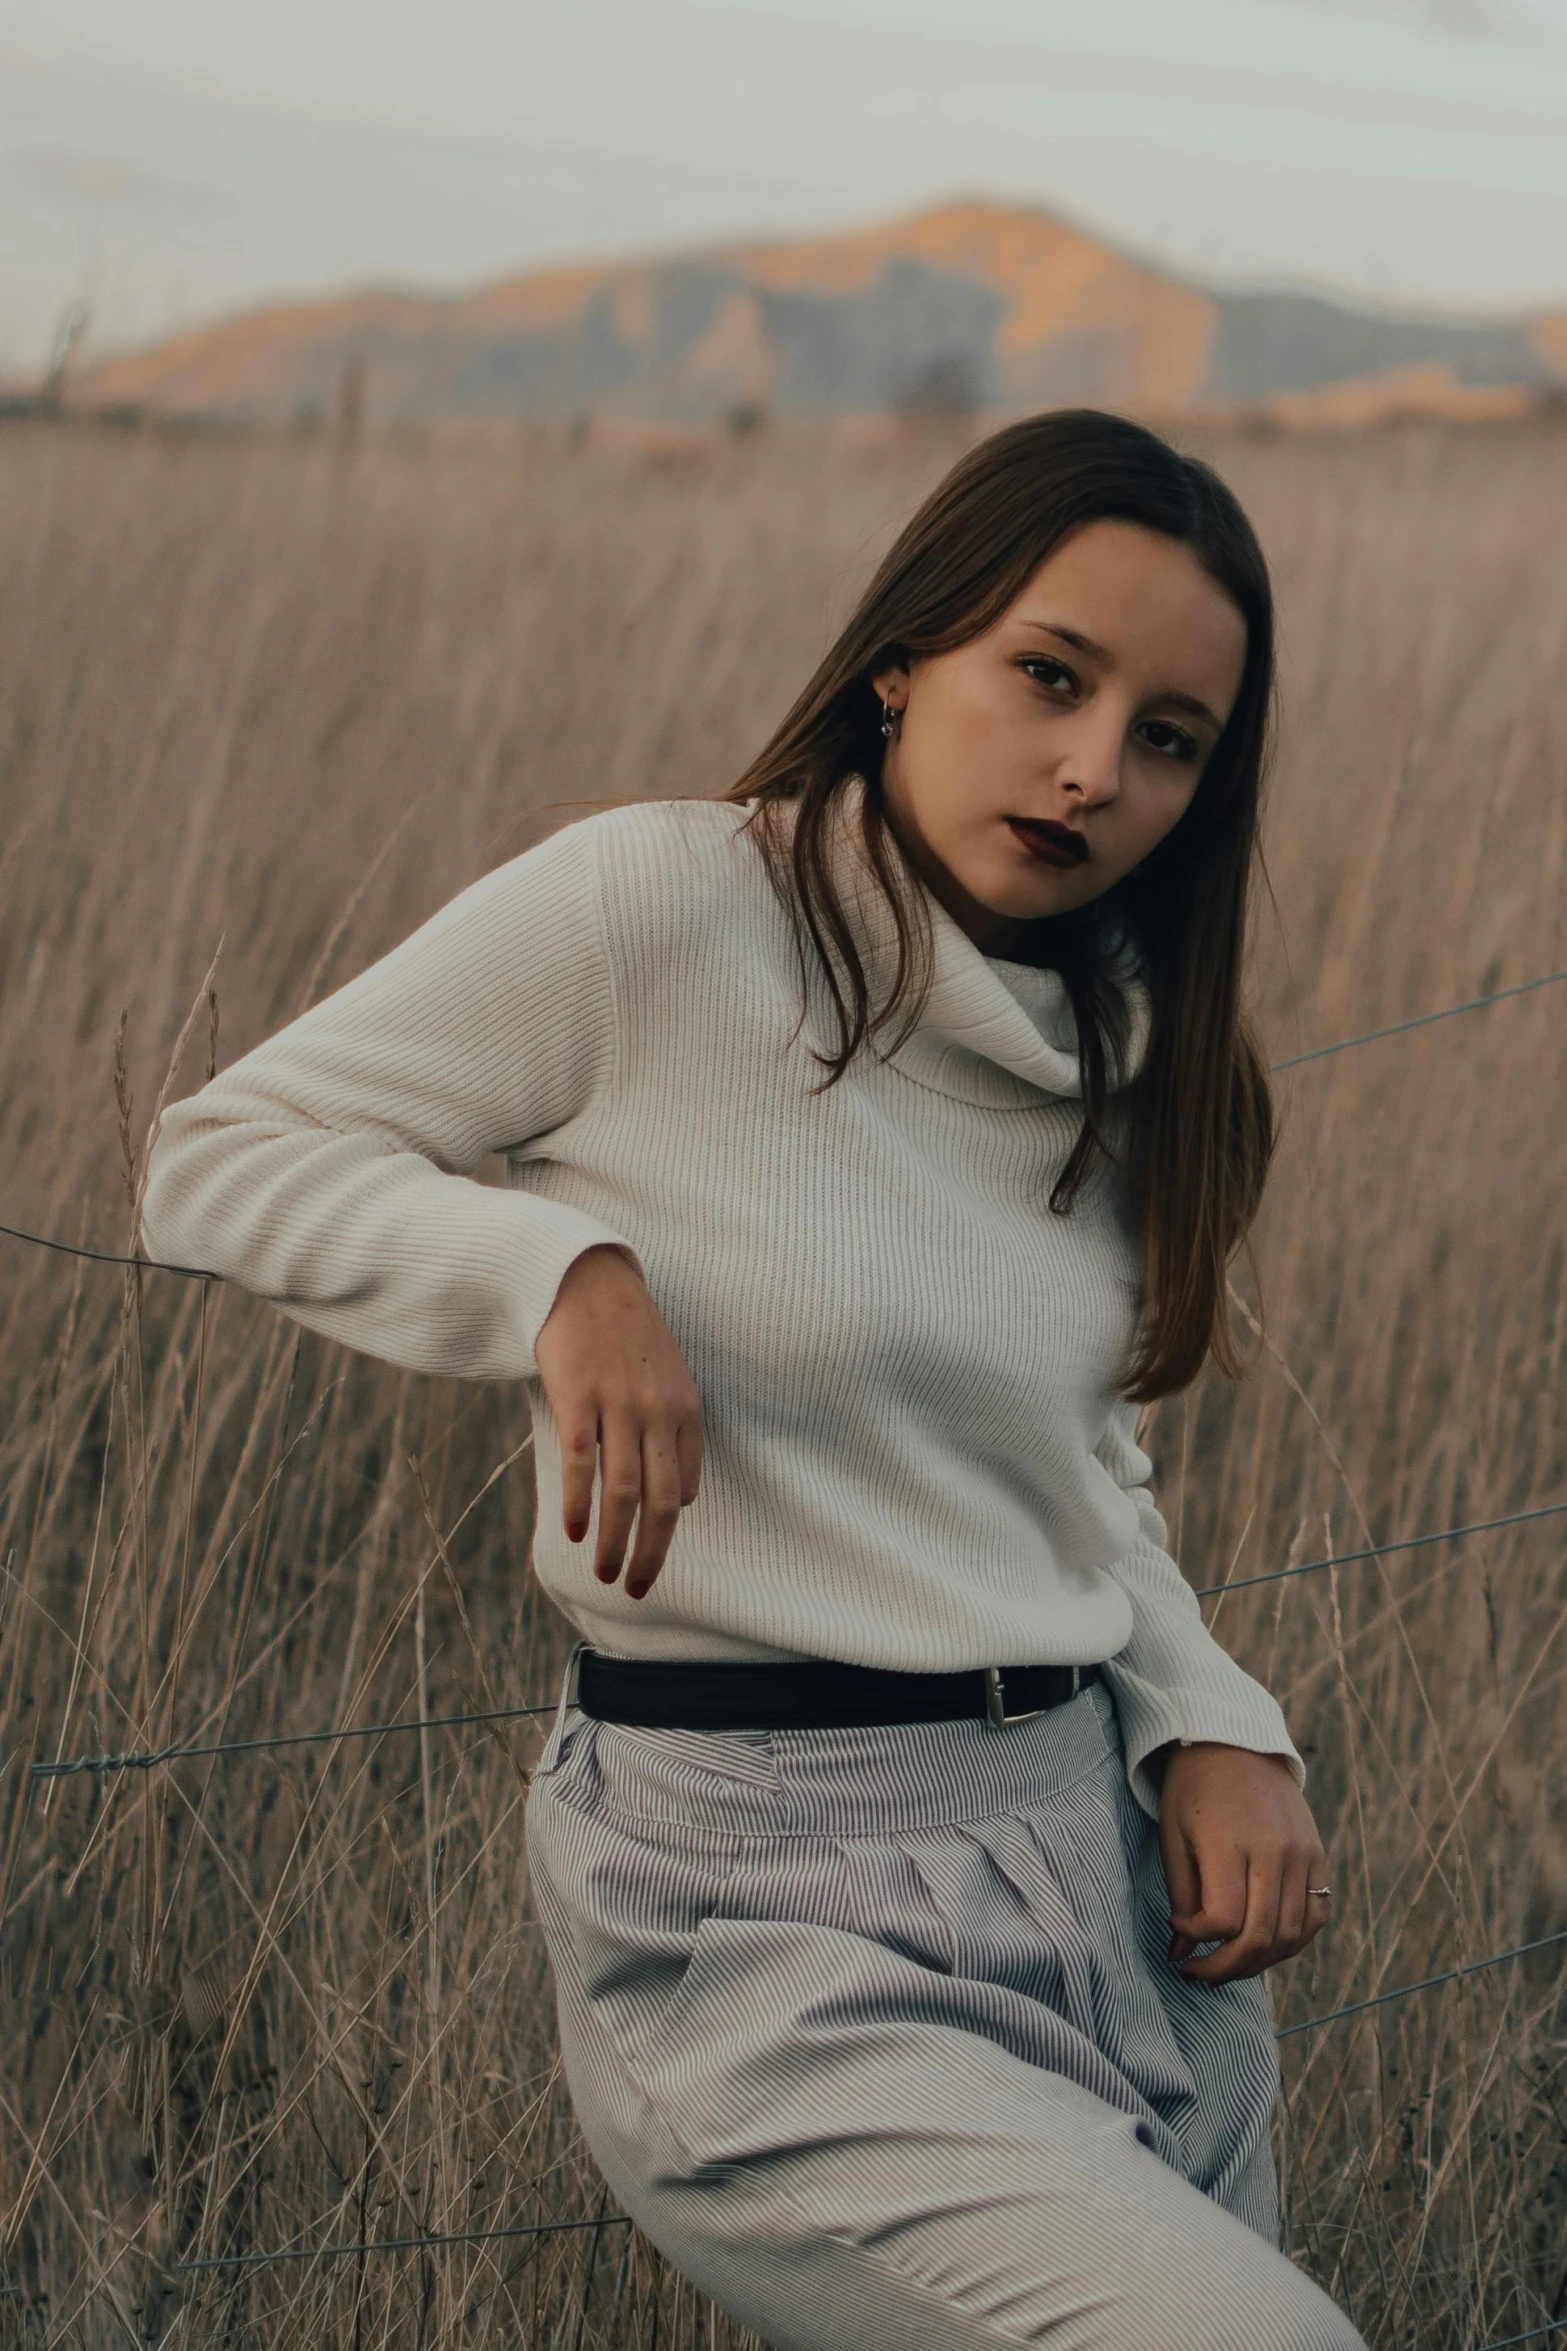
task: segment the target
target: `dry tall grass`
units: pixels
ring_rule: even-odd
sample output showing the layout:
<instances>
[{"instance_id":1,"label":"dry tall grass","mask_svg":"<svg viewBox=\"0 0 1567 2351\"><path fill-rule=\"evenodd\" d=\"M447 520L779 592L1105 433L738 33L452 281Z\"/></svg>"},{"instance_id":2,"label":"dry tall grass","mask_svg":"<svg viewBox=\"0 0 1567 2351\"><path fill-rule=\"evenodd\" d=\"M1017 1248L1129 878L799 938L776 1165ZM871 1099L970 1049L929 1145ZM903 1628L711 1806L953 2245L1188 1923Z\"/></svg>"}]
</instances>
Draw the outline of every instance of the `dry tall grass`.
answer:
<instances>
[{"instance_id":1,"label":"dry tall grass","mask_svg":"<svg viewBox=\"0 0 1567 2351\"><path fill-rule=\"evenodd\" d=\"M291 1731L548 1696L563 1639L528 1583L529 1472L518 1396L404 1378L307 1339L243 1296L0 1246L4 1771L0 1774L6 2342L320 2347L714 2345L729 2331L622 2228L237 2271L175 2264L271 2248L476 2230L604 2211L557 2081L546 1977L522 1879L521 1809L533 1730L436 1732L29 1785L34 1756ZM790 695L879 546L950 449L770 435L679 457L521 440L367 445L128 441L26 429L0 439L1 979L4 1219L118 1247L128 1227L121 1140L139 1134L215 947L225 1057L383 949L459 886L533 837L543 803L720 787ZM1260 942L1258 1011L1279 1054L1567 963L1567 435L1522 429L1221 446L1275 557L1287 613L1288 725L1270 832L1281 924ZM1561 1184L1567 993L1550 991L1303 1069L1282 1082L1286 1143L1259 1247L1273 1346L1237 1393L1217 1383L1159 1413L1154 1439L1183 1561L1198 1583L1566 1496L1567 1225ZM1563 1525L1552 1522L1230 1597L1218 1629L1288 1702L1334 1858L1336 1925L1277 1989L1291 2020L1567 1924ZM1461 2351L1567 2307L1567 2003L1550 1953L1287 2043L1291 2241L1382 2350ZM196 1083L210 1043L202 1007L179 1076ZM122 1120L112 1078L121 1008L127 1016Z\"/></svg>"}]
</instances>

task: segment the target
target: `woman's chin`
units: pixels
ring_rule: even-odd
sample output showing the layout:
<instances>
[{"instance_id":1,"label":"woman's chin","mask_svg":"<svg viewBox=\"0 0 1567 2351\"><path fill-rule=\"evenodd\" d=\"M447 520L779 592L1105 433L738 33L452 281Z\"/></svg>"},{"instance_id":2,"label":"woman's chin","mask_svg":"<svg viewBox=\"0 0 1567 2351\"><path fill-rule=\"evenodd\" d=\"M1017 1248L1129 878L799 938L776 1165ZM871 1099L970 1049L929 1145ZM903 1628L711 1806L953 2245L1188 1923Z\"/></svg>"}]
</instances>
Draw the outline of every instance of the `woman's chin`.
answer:
<instances>
[{"instance_id":1,"label":"woman's chin","mask_svg":"<svg viewBox=\"0 0 1567 2351\"><path fill-rule=\"evenodd\" d=\"M1084 887L1082 872L1049 870L1002 876L990 873L961 884L977 907L999 924L1030 924L1064 913L1081 904L1094 892Z\"/></svg>"}]
</instances>

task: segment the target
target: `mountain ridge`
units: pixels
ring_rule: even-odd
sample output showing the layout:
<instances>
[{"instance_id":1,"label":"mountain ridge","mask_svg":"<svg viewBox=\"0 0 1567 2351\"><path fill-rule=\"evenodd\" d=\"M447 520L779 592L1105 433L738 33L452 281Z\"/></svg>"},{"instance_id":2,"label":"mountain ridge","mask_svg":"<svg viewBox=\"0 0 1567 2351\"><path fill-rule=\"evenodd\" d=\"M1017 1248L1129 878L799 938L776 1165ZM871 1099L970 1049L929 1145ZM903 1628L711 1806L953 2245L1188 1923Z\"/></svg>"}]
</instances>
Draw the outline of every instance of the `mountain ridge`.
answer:
<instances>
[{"instance_id":1,"label":"mountain ridge","mask_svg":"<svg viewBox=\"0 0 1567 2351\"><path fill-rule=\"evenodd\" d=\"M968 199L838 235L724 245L644 259L550 267L449 294L389 290L257 309L99 364L82 380L81 397L95 405L272 425L321 415L345 394L386 422L523 419L698 427L765 416L871 416L936 408L1001 413L1080 400L1160 417L1261 411L1283 421L1358 421L1394 406L1451 414L1503 414L1567 393L1567 314L1478 322L1362 309L1317 293L1213 289L1141 258L1049 212Z\"/></svg>"}]
</instances>

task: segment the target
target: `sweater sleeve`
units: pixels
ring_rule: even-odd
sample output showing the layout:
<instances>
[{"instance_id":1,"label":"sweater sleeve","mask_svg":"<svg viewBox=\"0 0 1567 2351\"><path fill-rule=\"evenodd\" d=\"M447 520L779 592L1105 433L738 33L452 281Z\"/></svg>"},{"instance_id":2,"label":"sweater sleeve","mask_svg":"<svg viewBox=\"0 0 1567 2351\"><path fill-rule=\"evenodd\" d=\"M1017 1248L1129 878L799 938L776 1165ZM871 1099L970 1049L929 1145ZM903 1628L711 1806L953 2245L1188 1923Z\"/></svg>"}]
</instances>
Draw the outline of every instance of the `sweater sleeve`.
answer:
<instances>
[{"instance_id":1,"label":"sweater sleeve","mask_svg":"<svg viewBox=\"0 0 1567 2351\"><path fill-rule=\"evenodd\" d=\"M568 1266L591 1246L628 1246L613 1230L559 1202L471 1180L487 1152L514 1150L547 1159L549 1134L582 1109L613 1073L614 1003L598 897L594 824L576 824L474 884L377 964L212 1080L201 1092L165 1111L151 1154L142 1229L151 1254L203 1267L270 1300L307 1327L416 1371L463 1376L525 1376L535 1370L534 1343Z\"/></svg>"},{"instance_id":2,"label":"sweater sleeve","mask_svg":"<svg viewBox=\"0 0 1567 2351\"><path fill-rule=\"evenodd\" d=\"M1198 1600L1168 1551L1166 1527L1148 1485L1152 1465L1136 1438L1137 1407L1118 1400L1096 1456L1135 1506L1140 1530L1137 1541L1106 1571L1128 1596L1133 1618L1132 1637L1106 1668L1121 1724L1130 1783L1143 1808L1157 1818L1160 1786L1150 1761L1168 1744L1211 1741L1284 1757L1302 1782L1305 1768L1290 1738L1282 1711L1274 1697L1230 1658L1204 1624Z\"/></svg>"}]
</instances>

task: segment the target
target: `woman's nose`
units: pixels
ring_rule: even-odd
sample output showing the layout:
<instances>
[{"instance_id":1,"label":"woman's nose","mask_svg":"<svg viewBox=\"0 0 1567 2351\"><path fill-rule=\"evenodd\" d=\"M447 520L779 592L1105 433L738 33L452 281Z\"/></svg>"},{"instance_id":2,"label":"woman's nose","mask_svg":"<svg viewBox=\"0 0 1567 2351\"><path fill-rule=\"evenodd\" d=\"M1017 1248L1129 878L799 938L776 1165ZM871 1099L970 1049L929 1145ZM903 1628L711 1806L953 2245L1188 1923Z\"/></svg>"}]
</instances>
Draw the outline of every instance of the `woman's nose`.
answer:
<instances>
[{"instance_id":1,"label":"woman's nose","mask_svg":"<svg viewBox=\"0 0 1567 2351\"><path fill-rule=\"evenodd\" d=\"M1057 780L1078 805L1086 807L1100 806L1115 799L1119 790L1123 735L1119 720L1111 727L1097 714L1087 714L1063 745Z\"/></svg>"}]
</instances>

